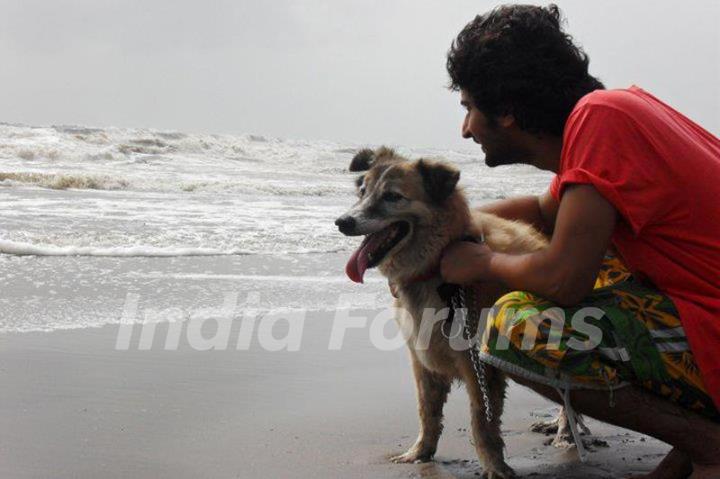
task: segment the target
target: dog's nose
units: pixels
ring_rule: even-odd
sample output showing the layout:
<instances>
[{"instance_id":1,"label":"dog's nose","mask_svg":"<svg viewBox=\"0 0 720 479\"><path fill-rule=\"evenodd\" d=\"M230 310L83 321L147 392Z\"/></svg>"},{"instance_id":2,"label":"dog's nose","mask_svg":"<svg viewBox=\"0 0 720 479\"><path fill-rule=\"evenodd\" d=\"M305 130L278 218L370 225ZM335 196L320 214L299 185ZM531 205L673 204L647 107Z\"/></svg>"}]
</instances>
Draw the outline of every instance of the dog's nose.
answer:
<instances>
[{"instance_id":1,"label":"dog's nose","mask_svg":"<svg viewBox=\"0 0 720 479\"><path fill-rule=\"evenodd\" d=\"M340 216L335 222L335 225L338 226L340 232L346 235L352 233L356 225L355 219L351 216Z\"/></svg>"}]
</instances>

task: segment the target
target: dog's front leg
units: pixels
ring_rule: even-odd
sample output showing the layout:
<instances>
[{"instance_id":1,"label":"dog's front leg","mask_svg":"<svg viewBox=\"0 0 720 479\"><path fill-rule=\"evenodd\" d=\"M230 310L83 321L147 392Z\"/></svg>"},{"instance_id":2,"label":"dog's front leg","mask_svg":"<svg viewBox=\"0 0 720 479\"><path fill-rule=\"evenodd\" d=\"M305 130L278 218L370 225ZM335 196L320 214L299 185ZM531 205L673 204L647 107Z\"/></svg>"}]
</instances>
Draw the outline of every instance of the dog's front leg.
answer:
<instances>
[{"instance_id":1,"label":"dog's front leg","mask_svg":"<svg viewBox=\"0 0 720 479\"><path fill-rule=\"evenodd\" d=\"M442 431L443 407L446 401L451 385L450 379L430 371L421 364L414 351L411 351L412 364L416 385L419 417L420 421L420 432L414 444L405 453L391 458L391 461L399 463L426 462L432 459L436 451L438 441Z\"/></svg>"},{"instance_id":2,"label":"dog's front leg","mask_svg":"<svg viewBox=\"0 0 720 479\"><path fill-rule=\"evenodd\" d=\"M471 423L474 445L478 456L484 467L483 477L490 479L508 479L517 477L514 472L504 459L504 442L502 438L500 428L503 409L506 384L505 378L499 371L484 365L486 379L488 383L488 393L491 404L492 419L489 423L487 419L485 402L472 364L468 358L461 367L463 377L470 400Z\"/></svg>"}]
</instances>

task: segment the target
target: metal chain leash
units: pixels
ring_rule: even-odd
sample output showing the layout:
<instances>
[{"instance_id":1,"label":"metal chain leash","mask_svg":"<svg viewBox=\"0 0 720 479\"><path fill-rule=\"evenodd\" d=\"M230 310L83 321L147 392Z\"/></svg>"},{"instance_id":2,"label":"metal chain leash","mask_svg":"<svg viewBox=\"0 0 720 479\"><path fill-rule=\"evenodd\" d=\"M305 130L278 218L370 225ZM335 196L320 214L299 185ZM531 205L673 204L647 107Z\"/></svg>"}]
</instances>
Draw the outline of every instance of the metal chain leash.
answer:
<instances>
[{"instance_id":1,"label":"metal chain leash","mask_svg":"<svg viewBox=\"0 0 720 479\"><path fill-rule=\"evenodd\" d=\"M474 370L478 384L480 388L485 406L485 415L488 423L492 422L493 414L489 396L489 391L485 369L479 358L480 339L476 337L479 331L481 312L475 308L474 293L471 287L460 287L452 297L451 302L456 315L460 313L459 319L462 323L464 338L470 342L468 350ZM472 333L470 325L471 321L476 325L475 330L476 338L472 340ZM467 300L470 295L470 301Z\"/></svg>"}]
</instances>

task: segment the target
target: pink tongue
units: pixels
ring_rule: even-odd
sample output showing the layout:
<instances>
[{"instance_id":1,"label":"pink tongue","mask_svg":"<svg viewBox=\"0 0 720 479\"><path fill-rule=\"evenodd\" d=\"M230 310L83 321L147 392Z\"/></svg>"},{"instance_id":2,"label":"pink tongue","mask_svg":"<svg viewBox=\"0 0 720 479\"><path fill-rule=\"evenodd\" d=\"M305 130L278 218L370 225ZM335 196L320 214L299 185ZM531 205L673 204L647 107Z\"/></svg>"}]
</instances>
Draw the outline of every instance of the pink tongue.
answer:
<instances>
[{"instance_id":1,"label":"pink tongue","mask_svg":"<svg viewBox=\"0 0 720 479\"><path fill-rule=\"evenodd\" d=\"M366 245L364 241L363 243L351 256L346 266L346 275L354 282L359 283L363 283L363 278L368 266L368 258L366 252Z\"/></svg>"},{"instance_id":2,"label":"pink tongue","mask_svg":"<svg viewBox=\"0 0 720 479\"><path fill-rule=\"evenodd\" d=\"M351 280L357 283L363 283L363 278L365 273L368 268L369 260L368 255L373 252L377 251L382 242L394 231L391 226L379 232L366 236L359 248L351 256L346 266L346 274Z\"/></svg>"}]
</instances>

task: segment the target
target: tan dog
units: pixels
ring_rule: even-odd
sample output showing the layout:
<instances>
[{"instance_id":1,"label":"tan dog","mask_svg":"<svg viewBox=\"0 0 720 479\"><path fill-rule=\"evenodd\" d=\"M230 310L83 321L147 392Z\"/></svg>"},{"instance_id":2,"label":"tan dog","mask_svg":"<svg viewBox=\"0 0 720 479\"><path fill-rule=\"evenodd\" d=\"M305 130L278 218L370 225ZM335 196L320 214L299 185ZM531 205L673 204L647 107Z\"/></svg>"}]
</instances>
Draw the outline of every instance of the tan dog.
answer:
<instances>
[{"instance_id":1,"label":"tan dog","mask_svg":"<svg viewBox=\"0 0 720 479\"><path fill-rule=\"evenodd\" d=\"M429 461L433 456L442 430L442 411L453 379L464 382L470 398L472 434L478 456L484 465L485 476L491 478L514 478L513 470L505 463L503 452L504 445L500 432L500 417L502 413L506 383L501 371L485 366L492 417L490 422L486 419L485 404L468 350L456 350L442 330L444 321L423 322L423 312L428 308L438 312L447 306L435 290L443 282L437 273L441 252L449 244L464 236L483 237L491 249L511 253L521 253L539 250L547 246L545 237L528 225L505 220L489 214L470 210L463 193L456 187L460 173L448 164L427 160L410 161L383 147L375 151L363 150L354 157L350 166L350 171L367 171L357 181L359 201L335 223L345 235L365 235L364 241L348 262L346 272L353 281L362 282L365 270L377 266L382 274L397 286L399 314L397 320L407 340L416 382L421 432L412 447L403 454L392 459L397 462ZM476 307L490 307L506 291L500 284L482 284Z\"/></svg>"}]
</instances>

